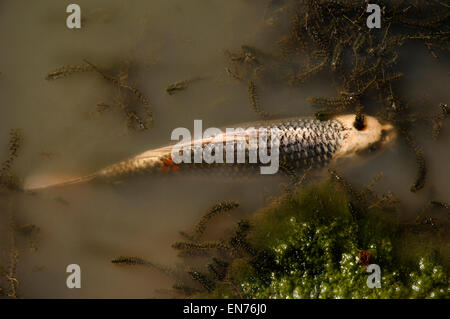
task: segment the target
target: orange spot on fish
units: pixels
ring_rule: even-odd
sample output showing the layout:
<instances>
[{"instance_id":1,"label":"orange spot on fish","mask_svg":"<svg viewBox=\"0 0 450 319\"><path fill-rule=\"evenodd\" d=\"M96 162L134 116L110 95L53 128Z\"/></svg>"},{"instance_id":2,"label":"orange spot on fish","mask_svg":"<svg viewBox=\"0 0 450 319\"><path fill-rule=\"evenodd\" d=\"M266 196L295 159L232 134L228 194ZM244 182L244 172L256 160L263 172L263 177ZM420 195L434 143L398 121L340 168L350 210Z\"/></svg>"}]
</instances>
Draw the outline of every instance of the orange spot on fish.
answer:
<instances>
[{"instance_id":1,"label":"orange spot on fish","mask_svg":"<svg viewBox=\"0 0 450 319\"><path fill-rule=\"evenodd\" d=\"M167 159L163 160L163 165L161 168L162 171L165 172L174 171L178 171L179 167L176 163L173 162L170 155L169 156Z\"/></svg>"}]
</instances>

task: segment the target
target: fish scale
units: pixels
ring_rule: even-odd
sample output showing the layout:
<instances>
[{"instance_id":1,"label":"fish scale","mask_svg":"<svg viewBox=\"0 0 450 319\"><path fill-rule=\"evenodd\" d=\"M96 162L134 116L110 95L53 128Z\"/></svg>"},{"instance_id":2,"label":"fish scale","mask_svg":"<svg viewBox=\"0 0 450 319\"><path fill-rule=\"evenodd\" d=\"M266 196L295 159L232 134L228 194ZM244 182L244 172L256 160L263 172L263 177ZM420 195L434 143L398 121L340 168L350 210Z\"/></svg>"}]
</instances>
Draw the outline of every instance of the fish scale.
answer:
<instances>
[{"instance_id":1,"label":"fish scale","mask_svg":"<svg viewBox=\"0 0 450 319\"><path fill-rule=\"evenodd\" d=\"M270 153L270 130L275 128L279 130L280 145L279 152L280 166L300 169L312 166L316 167L324 165L333 159L334 154L338 151L345 136L344 126L338 121L333 119L325 121L321 121L314 119L298 119L294 120L283 120L276 122L269 122L245 126L241 126L244 130L253 126L256 130L262 128L267 129L268 135L267 145ZM204 162L200 163L185 163L175 164L171 159L170 154L171 148L167 147L165 151L147 152L143 155L109 166L90 177L104 177L108 178L147 173L157 173L176 174L184 172L191 172L204 171L208 173L214 173L225 174L230 176L241 175L245 172L259 172L259 167L269 165L260 163L258 158L258 163L249 163L249 141L247 136L245 140L245 163L218 163L209 164ZM236 140L233 140L234 152L233 157L236 162L237 156ZM212 147L213 143L202 144L202 152L205 148ZM223 142L223 157L225 162L226 156L225 142ZM193 162L194 155L192 151L191 162Z\"/></svg>"}]
</instances>

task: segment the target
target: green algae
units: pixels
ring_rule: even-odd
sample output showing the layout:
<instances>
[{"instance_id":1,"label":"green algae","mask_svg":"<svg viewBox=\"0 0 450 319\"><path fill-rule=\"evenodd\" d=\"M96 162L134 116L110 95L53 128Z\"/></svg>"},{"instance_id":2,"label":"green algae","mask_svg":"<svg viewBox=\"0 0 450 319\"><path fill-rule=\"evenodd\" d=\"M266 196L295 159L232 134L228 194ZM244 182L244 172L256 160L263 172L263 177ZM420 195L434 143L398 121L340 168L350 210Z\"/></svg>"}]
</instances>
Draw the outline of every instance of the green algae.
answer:
<instances>
[{"instance_id":1,"label":"green algae","mask_svg":"<svg viewBox=\"0 0 450 319\"><path fill-rule=\"evenodd\" d=\"M210 293L200 296L222 298L279 298L448 298L450 289L447 262L444 257L448 251L441 247L442 242L434 239L422 230L396 221L395 213L384 211L377 206L362 212L358 217L353 214L348 193L330 180L317 184L311 184L298 189L293 193L280 199L269 207L258 213L251 222L252 226L247 241L255 250L254 254L234 259L224 280L216 284L216 288ZM369 274L366 270L367 265L361 257L365 254L369 258L368 262L379 265L381 269L381 288L369 288L366 283Z\"/></svg>"}]
</instances>

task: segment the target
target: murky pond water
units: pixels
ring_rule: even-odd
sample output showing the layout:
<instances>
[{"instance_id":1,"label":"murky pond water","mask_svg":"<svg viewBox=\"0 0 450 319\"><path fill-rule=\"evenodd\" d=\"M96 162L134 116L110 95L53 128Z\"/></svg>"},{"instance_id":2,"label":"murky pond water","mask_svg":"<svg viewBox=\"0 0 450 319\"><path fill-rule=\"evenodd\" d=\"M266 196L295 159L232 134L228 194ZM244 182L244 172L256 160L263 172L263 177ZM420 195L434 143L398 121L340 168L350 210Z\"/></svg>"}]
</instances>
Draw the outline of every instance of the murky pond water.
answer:
<instances>
[{"instance_id":1,"label":"murky pond water","mask_svg":"<svg viewBox=\"0 0 450 319\"><path fill-rule=\"evenodd\" d=\"M264 23L265 1L221 0L77 1L82 10L82 29L70 31L66 26L65 2L48 0L33 4L28 1L3 1L0 5L0 37L2 45L0 64L0 133L2 143L6 145L9 129L21 128L25 140L13 171L24 181L43 175L82 176L146 150L169 144L171 131L177 127L193 128L194 119L202 119L205 127L223 127L259 119L249 105L247 87L229 76L225 69L228 64L226 50L237 50L243 43L271 50L281 30ZM34 195L22 194L13 198L18 221L37 225L40 229L36 251L24 251L17 266L21 297L60 297L64 298L93 297L161 297L160 288L170 288L173 280L149 269L117 267L109 261L121 255L139 256L167 266L178 261L170 245L180 238L178 231L189 229L207 209L220 200L235 200L241 203L232 220L251 213L267 204L269 198L283 192L279 185L287 181L280 177L264 177L254 180L224 180L219 177L196 179L150 177L126 180L118 185L81 185L42 191ZM384 172L384 179L376 186L381 192L393 191L414 215L431 197L450 202L450 131L444 127L439 141L432 141L430 127L418 125L416 135L427 159L428 171L426 187L418 193L408 191L417 170L413 154L402 140L379 156L344 167L343 172L351 181L366 185L377 172ZM96 103L113 103L114 88L98 74L90 72L77 74L55 81L45 81L48 72L64 65L82 64L84 59L108 68L130 61L132 66L131 81L150 100L154 121L150 130L142 132L126 131L124 114L114 111L94 114ZM432 58L424 47L420 45L411 50L411 65L407 65L406 83L403 88L410 98L427 100L431 114L437 111L438 104L449 100L448 55L438 61ZM332 84L325 76L303 87L267 86L261 93L264 109L281 117L312 115L313 109L305 98L335 94ZM82 290L66 288L66 266L70 264L79 264L83 270ZM192 83L187 90L169 96L165 90L169 83L197 77L204 78ZM0 155L7 155L6 149L2 147ZM229 224L224 220L219 230Z\"/></svg>"}]
</instances>

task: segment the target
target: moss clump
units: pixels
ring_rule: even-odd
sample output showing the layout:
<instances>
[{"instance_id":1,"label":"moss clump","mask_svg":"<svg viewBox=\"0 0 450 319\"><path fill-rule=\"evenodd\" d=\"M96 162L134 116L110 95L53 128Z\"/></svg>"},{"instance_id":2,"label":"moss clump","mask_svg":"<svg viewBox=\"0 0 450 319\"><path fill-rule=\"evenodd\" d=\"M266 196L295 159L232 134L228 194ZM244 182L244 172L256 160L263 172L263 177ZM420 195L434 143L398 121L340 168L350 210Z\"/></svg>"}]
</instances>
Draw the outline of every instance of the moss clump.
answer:
<instances>
[{"instance_id":1,"label":"moss clump","mask_svg":"<svg viewBox=\"0 0 450 319\"><path fill-rule=\"evenodd\" d=\"M445 298L449 296L448 270L440 259L440 254L437 250L432 253L423 253L424 249L419 249L417 243L411 243L411 249L405 254L404 240L409 228L391 221L379 208L369 209L356 218L352 212L348 194L337 185L330 180L324 183L309 185L282 199L258 215L253 222L248 241L255 249L255 254L234 260L231 264L227 279L228 284L219 285L209 296L223 298L232 297L255 298ZM381 266L381 288L368 288L366 282L369 275L365 269L370 262Z\"/></svg>"}]
</instances>

